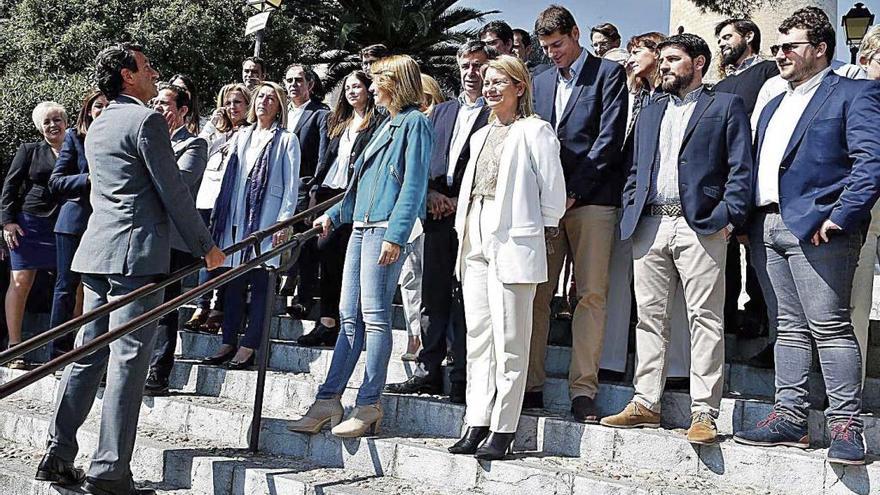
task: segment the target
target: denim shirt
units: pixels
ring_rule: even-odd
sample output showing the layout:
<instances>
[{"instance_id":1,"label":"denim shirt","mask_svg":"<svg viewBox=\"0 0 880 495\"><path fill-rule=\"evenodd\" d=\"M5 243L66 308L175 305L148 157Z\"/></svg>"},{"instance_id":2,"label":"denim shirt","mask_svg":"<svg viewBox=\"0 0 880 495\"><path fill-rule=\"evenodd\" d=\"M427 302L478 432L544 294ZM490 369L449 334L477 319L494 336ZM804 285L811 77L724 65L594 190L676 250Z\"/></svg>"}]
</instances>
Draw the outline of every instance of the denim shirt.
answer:
<instances>
[{"instance_id":1,"label":"denim shirt","mask_svg":"<svg viewBox=\"0 0 880 495\"><path fill-rule=\"evenodd\" d=\"M342 201L328 210L327 214L334 226L357 222L371 223L388 221L388 225L384 239L400 246L406 245L416 219L425 219L429 162L434 142L433 130L427 118L416 107L407 107L392 119L386 132L376 134L364 153L354 165L355 179L351 181Z\"/></svg>"}]
</instances>

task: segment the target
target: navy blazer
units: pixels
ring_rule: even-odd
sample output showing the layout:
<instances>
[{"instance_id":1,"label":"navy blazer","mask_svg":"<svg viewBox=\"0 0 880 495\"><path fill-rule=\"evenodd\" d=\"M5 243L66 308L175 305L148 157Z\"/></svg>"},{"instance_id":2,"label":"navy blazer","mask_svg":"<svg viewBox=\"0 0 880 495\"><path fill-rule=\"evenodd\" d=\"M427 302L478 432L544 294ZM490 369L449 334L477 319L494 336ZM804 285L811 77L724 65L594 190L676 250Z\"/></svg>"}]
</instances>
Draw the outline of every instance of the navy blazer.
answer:
<instances>
[{"instance_id":1,"label":"navy blazer","mask_svg":"<svg viewBox=\"0 0 880 495\"><path fill-rule=\"evenodd\" d=\"M708 235L717 232L729 224L739 228L744 222L752 199L751 180L753 166L750 123L742 98L733 94L719 93L703 88L686 128L678 159L679 189L683 213L687 223L698 234ZM641 111L634 133L634 143L630 173L623 192L623 215L621 219L621 239L628 239L636 229L649 195L654 168L658 166L658 151L660 130L670 96L664 95Z\"/></svg>"},{"instance_id":2,"label":"navy blazer","mask_svg":"<svg viewBox=\"0 0 880 495\"><path fill-rule=\"evenodd\" d=\"M298 137L300 149L300 178L303 184L308 183L315 174L320 159L324 154L328 143L327 120L329 113L327 106L312 99L305 107L295 128L289 130ZM302 193L307 193L307 188L303 188Z\"/></svg>"},{"instance_id":3,"label":"navy blazer","mask_svg":"<svg viewBox=\"0 0 880 495\"><path fill-rule=\"evenodd\" d=\"M802 241L809 242L825 220L829 219L847 232L858 231L869 219L871 210L880 195L880 103L880 82L848 79L831 72L823 79L801 117L789 141L779 168L779 205L783 221L788 229ZM761 114L757 128L756 163L753 180L756 185L761 150L769 121L780 105L785 93L770 101Z\"/></svg>"},{"instance_id":4,"label":"navy blazer","mask_svg":"<svg viewBox=\"0 0 880 495\"><path fill-rule=\"evenodd\" d=\"M619 64L588 54L562 115L557 117L554 112L558 70L547 70L534 77L534 105L536 113L556 127L568 196L577 200L577 204L585 204L619 206L621 189L626 172L622 151L627 122L628 93L625 72Z\"/></svg>"},{"instance_id":5,"label":"navy blazer","mask_svg":"<svg viewBox=\"0 0 880 495\"><path fill-rule=\"evenodd\" d=\"M50 144L44 140L36 142L22 144L18 149L12 161L5 177L0 195L0 224L18 223L18 214L22 212L39 217L50 217L57 212L57 201L50 192L48 184L56 159Z\"/></svg>"},{"instance_id":6,"label":"navy blazer","mask_svg":"<svg viewBox=\"0 0 880 495\"><path fill-rule=\"evenodd\" d=\"M55 232L65 234L80 235L85 231L88 219L92 212L89 200L89 183L88 178L89 168L84 149L84 137L80 137L74 129L69 129L49 180L49 190L56 198L64 198L55 227Z\"/></svg>"},{"instance_id":7,"label":"navy blazer","mask_svg":"<svg viewBox=\"0 0 880 495\"><path fill-rule=\"evenodd\" d=\"M449 197L457 198L461 185L463 176L470 157L470 137L478 130L487 124L490 111L488 106L483 106L468 134L467 141L456 160L453 175L453 182L451 187L447 185L448 160L455 126L461 104L456 98L439 104L433 109L429 118L434 130L435 142L431 157L430 165L429 188Z\"/></svg>"}]
</instances>

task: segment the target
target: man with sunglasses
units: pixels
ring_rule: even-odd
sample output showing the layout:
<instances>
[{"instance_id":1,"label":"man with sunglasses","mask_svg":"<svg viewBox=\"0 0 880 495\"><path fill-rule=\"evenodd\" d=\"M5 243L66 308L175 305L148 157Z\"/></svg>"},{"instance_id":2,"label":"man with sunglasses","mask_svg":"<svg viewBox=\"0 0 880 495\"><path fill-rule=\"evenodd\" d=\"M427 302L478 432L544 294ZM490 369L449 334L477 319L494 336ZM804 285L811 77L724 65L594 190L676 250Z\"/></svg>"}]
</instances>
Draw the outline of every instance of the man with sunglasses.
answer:
<instances>
[{"instance_id":1,"label":"man with sunglasses","mask_svg":"<svg viewBox=\"0 0 880 495\"><path fill-rule=\"evenodd\" d=\"M784 93L771 100L759 118L756 143L755 204L748 233L753 260L772 315L775 309L778 332L776 347L776 403L773 411L753 428L735 433L735 441L751 445L808 447L808 400L813 341L818 351L829 405L825 412L831 439L828 461L840 464L864 464L865 450L861 412L861 354L851 321L850 298L853 278L872 207L880 196L880 145L875 136L880 124L880 83L847 79L832 73L830 65L835 46L835 32L826 15L817 8L810 7L799 10L781 24L779 42L771 48L783 78L789 83Z\"/></svg>"}]
</instances>

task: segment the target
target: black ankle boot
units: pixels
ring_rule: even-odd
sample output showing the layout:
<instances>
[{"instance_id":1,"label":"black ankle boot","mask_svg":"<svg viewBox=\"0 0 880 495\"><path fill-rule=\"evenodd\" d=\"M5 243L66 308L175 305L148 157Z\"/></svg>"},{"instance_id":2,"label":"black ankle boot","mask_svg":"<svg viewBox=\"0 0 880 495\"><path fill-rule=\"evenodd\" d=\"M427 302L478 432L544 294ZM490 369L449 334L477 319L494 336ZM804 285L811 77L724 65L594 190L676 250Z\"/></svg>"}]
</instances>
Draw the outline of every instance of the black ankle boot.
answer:
<instances>
[{"instance_id":1,"label":"black ankle boot","mask_svg":"<svg viewBox=\"0 0 880 495\"><path fill-rule=\"evenodd\" d=\"M476 452L474 457L480 460L499 460L504 458L508 453L512 453L512 444L516 433L501 433L491 432L488 438L485 442Z\"/></svg>"},{"instance_id":2,"label":"black ankle boot","mask_svg":"<svg viewBox=\"0 0 880 495\"><path fill-rule=\"evenodd\" d=\"M462 438L452 446L448 448L448 451L453 454L462 454L473 455L477 450L480 445L489 435L489 427L469 427Z\"/></svg>"}]
</instances>

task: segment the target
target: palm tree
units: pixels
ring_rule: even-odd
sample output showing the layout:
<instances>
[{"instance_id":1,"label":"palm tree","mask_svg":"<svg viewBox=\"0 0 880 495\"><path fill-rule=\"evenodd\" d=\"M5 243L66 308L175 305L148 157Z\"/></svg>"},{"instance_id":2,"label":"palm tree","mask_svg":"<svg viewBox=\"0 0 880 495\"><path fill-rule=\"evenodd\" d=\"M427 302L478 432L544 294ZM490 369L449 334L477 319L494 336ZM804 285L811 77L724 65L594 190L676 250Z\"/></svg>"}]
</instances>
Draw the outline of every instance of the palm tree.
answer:
<instances>
[{"instance_id":1,"label":"palm tree","mask_svg":"<svg viewBox=\"0 0 880 495\"><path fill-rule=\"evenodd\" d=\"M457 87L458 77L456 67L455 54L460 43L476 35L476 30L461 28L463 24L473 21L482 21L485 15L494 14L499 11L481 11L470 8L454 6L459 0L335 0L334 5L327 11L325 21L330 27L321 31L319 43L333 48L319 55L317 62L329 64L325 80L327 89L334 87L342 77L359 67L359 50L371 44L381 43L387 46L393 53L410 55L418 62L422 71L434 77L446 88Z\"/></svg>"},{"instance_id":2,"label":"palm tree","mask_svg":"<svg viewBox=\"0 0 880 495\"><path fill-rule=\"evenodd\" d=\"M765 3L770 4L777 3L779 0L692 0L696 5L700 7L705 11L707 10L726 15L737 16L747 16L760 7Z\"/></svg>"}]
</instances>

